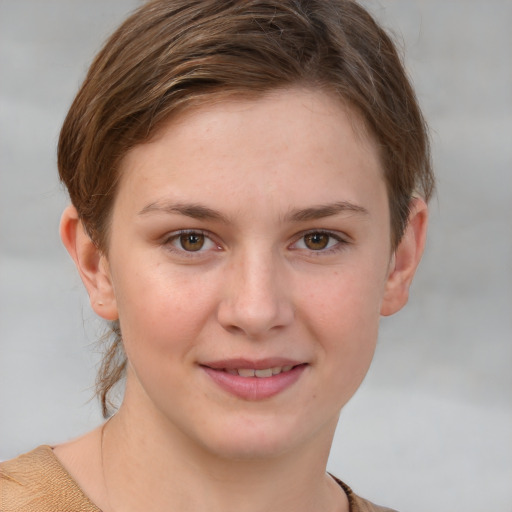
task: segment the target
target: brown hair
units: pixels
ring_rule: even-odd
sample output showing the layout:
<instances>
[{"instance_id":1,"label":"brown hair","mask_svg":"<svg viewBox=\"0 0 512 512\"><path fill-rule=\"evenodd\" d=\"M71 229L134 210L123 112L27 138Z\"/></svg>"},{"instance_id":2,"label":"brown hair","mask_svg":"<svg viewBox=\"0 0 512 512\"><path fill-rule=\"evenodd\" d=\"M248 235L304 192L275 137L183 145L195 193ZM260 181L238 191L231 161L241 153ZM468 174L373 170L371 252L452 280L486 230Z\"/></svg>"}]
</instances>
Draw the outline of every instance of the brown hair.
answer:
<instances>
[{"instance_id":1,"label":"brown hair","mask_svg":"<svg viewBox=\"0 0 512 512\"><path fill-rule=\"evenodd\" d=\"M428 200L434 187L426 126L413 91L393 42L367 11L352 0L153 0L145 4L131 15L110 38L95 59L63 125L58 148L59 173L88 234L101 250L107 252L109 219L116 191L119 163L129 149L148 140L165 121L178 112L200 101L209 101L214 97L238 94L256 96L270 90L295 85L328 90L357 111L380 148L390 204L392 243L396 248L407 223L411 198L415 192ZM97 391L107 415L107 394L122 376L126 364L119 328L116 324L117 334L104 359L97 381Z\"/></svg>"}]
</instances>

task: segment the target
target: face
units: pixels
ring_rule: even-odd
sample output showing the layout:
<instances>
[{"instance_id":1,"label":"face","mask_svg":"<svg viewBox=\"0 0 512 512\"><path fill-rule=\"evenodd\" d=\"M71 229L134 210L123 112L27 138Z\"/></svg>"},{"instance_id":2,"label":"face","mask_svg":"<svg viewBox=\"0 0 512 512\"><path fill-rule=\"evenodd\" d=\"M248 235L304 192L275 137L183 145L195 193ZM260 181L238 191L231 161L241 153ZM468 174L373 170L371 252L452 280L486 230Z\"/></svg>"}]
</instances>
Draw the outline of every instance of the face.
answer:
<instances>
[{"instance_id":1,"label":"face","mask_svg":"<svg viewBox=\"0 0 512 512\"><path fill-rule=\"evenodd\" d=\"M184 113L164 127L151 142L135 147L121 163L122 177L113 210L108 253L108 280L111 286L113 316L119 316L129 366L125 408L137 403L138 414L157 416L162 425L208 451L234 457L271 456L331 436L340 410L359 386L369 366L376 343L379 318L391 273L390 218L385 184L375 144L352 129L359 122L341 103L323 92L295 89L272 93L255 100L232 99Z\"/></svg>"}]
</instances>

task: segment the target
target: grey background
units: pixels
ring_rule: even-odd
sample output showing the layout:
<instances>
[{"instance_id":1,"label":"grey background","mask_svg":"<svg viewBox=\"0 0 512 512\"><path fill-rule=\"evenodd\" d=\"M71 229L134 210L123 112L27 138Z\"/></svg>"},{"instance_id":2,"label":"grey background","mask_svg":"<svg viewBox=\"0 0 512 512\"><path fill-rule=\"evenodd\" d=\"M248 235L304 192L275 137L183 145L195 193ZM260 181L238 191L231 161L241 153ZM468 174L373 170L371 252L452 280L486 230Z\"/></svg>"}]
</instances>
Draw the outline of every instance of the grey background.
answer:
<instances>
[{"instance_id":1,"label":"grey background","mask_svg":"<svg viewBox=\"0 0 512 512\"><path fill-rule=\"evenodd\" d=\"M387 26L391 27L405 51L407 64L432 130L434 162L439 182L437 198L433 200L429 245L414 286L410 303L398 316L383 320L379 346L371 372L355 398L344 410L328 467L364 496L406 512L512 511L512 58L512 0L377 0L365 2ZM98 357L95 342L103 326L94 318L71 262L58 240L57 226L66 198L56 178L55 148L60 125L90 61L106 36L138 2L134 0L0 0L0 459L7 459L42 443L57 443L94 427L101 420L96 400L89 401Z\"/></svg>"}]
</instances>

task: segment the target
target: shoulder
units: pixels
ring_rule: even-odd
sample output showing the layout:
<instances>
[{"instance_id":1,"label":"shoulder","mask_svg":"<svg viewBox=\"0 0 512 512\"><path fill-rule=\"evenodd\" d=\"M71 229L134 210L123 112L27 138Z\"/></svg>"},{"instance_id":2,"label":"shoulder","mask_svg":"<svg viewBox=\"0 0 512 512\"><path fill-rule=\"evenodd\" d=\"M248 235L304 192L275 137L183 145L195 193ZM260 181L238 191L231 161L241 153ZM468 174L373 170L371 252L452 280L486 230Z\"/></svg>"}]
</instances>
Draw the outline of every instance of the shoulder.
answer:
<instances>
[{"instance_id":1,"label":"shoulder","mask_svg":"<svg viewBox=\"0 0 512 512\"><path fill-rule=\"evenodd\" d=\"M55 456L51 447L47 446L40 446L34 450L9 461L0 464L0 511L5 512L55 512L55 510L65 510L69 512L100 512L98 508L93 505L66 471Z\"/></svg>"},{"instance_id":2,"label":"shoulder","mask_svg":"<svg viewBox=\"0 0 512 512\"><path fill-rule=\"evenodd\" d=\"M379 506L352 493L352 501L349 497L349 502L351 507L350 512L397 512L396 510L381 506Z\"/></svg>"},{"instance_id":3,"label":"shoulder","mask_svg":"<svg viewBox=\"0 0 512 512\"><path fill-rule=\"evenodd\" d=\"M343 489L347 495L350 507L350 512L398 512L393 509L377 505L369 501L362 498L354 493L350 487L337 478L331 475L334 479Z\"/></svg>"}]
</instances>

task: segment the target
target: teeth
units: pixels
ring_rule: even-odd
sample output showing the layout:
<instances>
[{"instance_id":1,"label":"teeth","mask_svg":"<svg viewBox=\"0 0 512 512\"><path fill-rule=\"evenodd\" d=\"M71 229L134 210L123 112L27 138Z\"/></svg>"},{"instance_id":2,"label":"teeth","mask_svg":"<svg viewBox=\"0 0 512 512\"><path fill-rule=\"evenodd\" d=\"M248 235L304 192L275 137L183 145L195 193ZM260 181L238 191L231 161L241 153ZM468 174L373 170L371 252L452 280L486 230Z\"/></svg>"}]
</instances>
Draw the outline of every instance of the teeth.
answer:
<instances>
[{"instance_id":1,"label":"teeth","mask_svg":"<svg viewBox=\"0 0 512 512\"><path fill-rule=\"evenodd\" d=\"M235 375L243 377L250 377L267 378L281 373L290 371L293 367L293 365L288 365L281 367L275 367L258 370L252 369L225 369L226 372L232 375Z\"/></svg>"},{"instance_id":2,"label":"teeth","mask_svg":"<svg viewBox=\"0 0 512 512\"><path fill-rule=\"evenodd\" d=\"M238 375L242 377L254 377L255 375L255 370L253 369L238 369Z\"/></svg>"},{"instance_id":3,"label":"teeth","mask_svg":"<svg viewBox=\"0 0 512 512\"><path fill-rule=\"evenodd\" d=\"M272 368L268 368L268 369L259 370L255 370L255 376L258 377L262 378L267 377L271 377L272 375Z\"/></svg>"}]
</instances>

